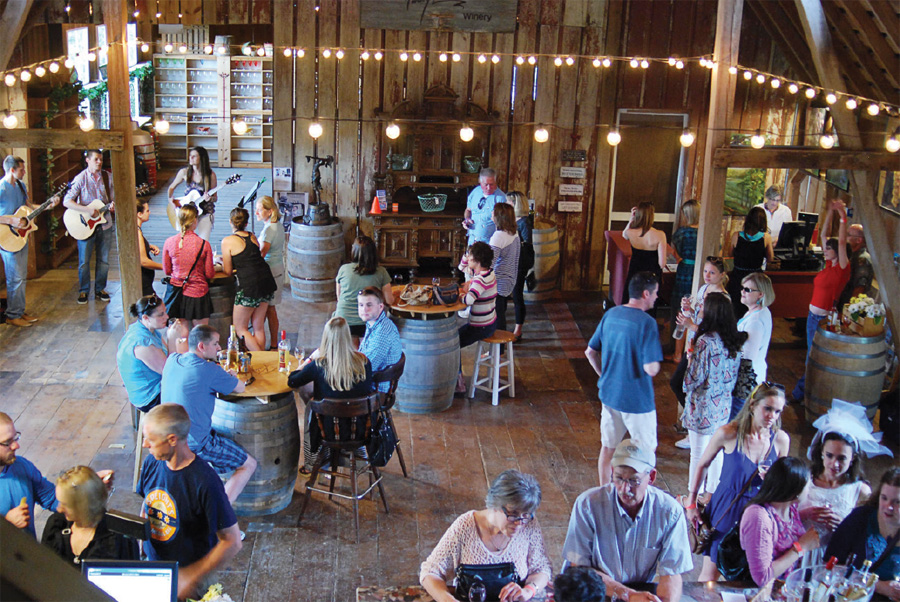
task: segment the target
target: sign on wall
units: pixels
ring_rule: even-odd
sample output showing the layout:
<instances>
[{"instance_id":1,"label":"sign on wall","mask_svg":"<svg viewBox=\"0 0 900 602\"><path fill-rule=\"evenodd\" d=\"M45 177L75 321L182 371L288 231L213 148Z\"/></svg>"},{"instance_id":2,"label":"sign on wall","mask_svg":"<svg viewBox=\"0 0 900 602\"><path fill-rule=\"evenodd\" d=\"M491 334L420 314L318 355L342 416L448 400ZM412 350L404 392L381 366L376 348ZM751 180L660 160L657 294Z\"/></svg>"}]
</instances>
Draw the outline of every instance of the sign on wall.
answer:
<instances>
[{"instance_id":1,"label":"sign on wall","mask_svg":"<svg viewBox=\"0 0 900 602\"><path fill-rule=\"evenodd\" d=\"M560 196L580 196L584 194L584 186L581 184L559 184L559 192Z\"/></svg>"},{"instance_id":2,"label":"sign on wall","mask_svg":"<svg viewBox=\"0 0 900 602\"><path fill-rule=\"evenodd\" d=\"M586 168L580 167L573 167L562 166L560 169L560 177L565 178L586 178Z\"/></svg>"},{"instance_id":3,"label":"sign on wall","mask_svg":"<svg viewBox=\"0 0 900 602\"><path fill-rule=\"evenodd\" d=\"M557 208L558 212L568 212L581 213L582 211L583 203L580 201L560 201Z\"/></svg>"},{"instance_id":4,"label":"sign on wall","mask_svg":"<svg viewBox=\"0 0 900 602\"><path fill-rule=\"evenodd\" d=\"M518 0L360 0L360 21L363 28L411 30L445 28L461 31L488 32L515 32Z\"/></svg>"}]
</instances>

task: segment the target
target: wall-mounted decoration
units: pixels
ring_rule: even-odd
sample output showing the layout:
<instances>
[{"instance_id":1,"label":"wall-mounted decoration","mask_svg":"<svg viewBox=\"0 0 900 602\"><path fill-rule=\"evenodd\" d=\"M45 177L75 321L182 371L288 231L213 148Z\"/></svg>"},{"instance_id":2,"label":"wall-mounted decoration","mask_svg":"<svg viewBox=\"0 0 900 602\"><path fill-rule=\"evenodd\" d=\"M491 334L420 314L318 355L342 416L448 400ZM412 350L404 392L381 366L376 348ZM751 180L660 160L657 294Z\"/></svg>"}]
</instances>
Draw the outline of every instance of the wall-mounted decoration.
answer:
<instances>
[{"instance_id":1,"label":"wall-mounted decoration","mask_svg":"<svg viewBox=\"0 0 900 602\"><path fill-rule=\"evenodd\" d=\"M900 216L900 172L882 171L879 176L879 182L876 197L878 203L882 208L895 214Z\"/></svg>"},{"instance_id":2,"label":"wall-mounted decoration","mask_svg":"<svg viewBox=\"0 0 900 602\"><path fill-rule=\"evenodd\" d=\"M495 33L515 31L518 0L360 0L360 20L362 28L414 30L429 30L436 29Z\"/></svg>"}]
</instances>

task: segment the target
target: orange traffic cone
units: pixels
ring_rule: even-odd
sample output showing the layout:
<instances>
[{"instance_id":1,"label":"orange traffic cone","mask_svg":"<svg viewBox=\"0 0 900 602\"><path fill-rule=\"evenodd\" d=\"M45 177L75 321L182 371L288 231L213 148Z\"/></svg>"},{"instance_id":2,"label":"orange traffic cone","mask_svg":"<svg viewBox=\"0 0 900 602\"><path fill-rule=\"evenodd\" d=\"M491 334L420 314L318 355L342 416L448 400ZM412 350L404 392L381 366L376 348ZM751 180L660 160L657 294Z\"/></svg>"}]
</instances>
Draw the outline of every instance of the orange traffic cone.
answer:
<instances>
[{"instance_id":1,"label":"orange traffic cone","mask_svg":"<svg viewBox=\"0 0 900 602\"><path fill-rule=\"evenodd\" d=\"M380 206L379 201L377 196L373 197L373 201L372 205L370 209L370 215L375 214L381 214L382 212L380 208Z\"/></svg>"}]
</instances>

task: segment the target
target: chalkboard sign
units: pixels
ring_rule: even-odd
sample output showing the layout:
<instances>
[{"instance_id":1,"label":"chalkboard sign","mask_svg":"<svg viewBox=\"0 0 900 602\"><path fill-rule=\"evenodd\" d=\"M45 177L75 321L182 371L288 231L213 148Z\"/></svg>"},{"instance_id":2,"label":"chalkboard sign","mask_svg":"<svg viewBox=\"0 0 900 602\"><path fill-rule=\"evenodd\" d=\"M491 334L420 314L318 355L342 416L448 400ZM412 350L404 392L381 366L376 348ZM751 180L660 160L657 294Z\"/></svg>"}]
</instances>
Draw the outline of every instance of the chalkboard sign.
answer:
<instances>
[{"instance_id":1,"label":"chalkboard sign","mask_svg":"<svg viewBox=\"0 0 900 602\"><path fill-rule=\"evenodd\" d=\"M360 23L363 28L386 29L417 30L450 29L460 31L487 32L515 32L518 0L360 0Z\"/></svg>"},{"instance_id":2,"label":"chalkboard sign","mask_svg":"<svg viewBox=\"0 0 900 602\"><path fill-rule=\"evenodd\" d=\"M565 149L561 151L561 161L586 161L586 150L580 149Z\"/></svg>"}]
</instances>

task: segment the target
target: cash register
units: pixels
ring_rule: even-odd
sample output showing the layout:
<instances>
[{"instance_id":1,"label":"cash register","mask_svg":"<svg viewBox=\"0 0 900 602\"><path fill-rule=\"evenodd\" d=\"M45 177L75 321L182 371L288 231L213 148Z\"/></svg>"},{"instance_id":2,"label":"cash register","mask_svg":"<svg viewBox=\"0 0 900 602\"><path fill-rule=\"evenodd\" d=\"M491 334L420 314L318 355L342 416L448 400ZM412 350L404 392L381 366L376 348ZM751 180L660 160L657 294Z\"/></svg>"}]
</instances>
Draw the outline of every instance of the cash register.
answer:
<instances>
[{"instance_id":1,"label":"cash register","mask_svg":"<svg viewBox=\"0 0 900 602\"><path fill-rule=\"evenodd\" d=\"M784 222L774 249L775 258L781 262L780 269L788 271L819 271L822 267L823 255L821 251L813 251L810 246L810 242L818 221L818 215L814 213L799 212L798 215L799 221Z\"/></svg>"}]
</instances>

